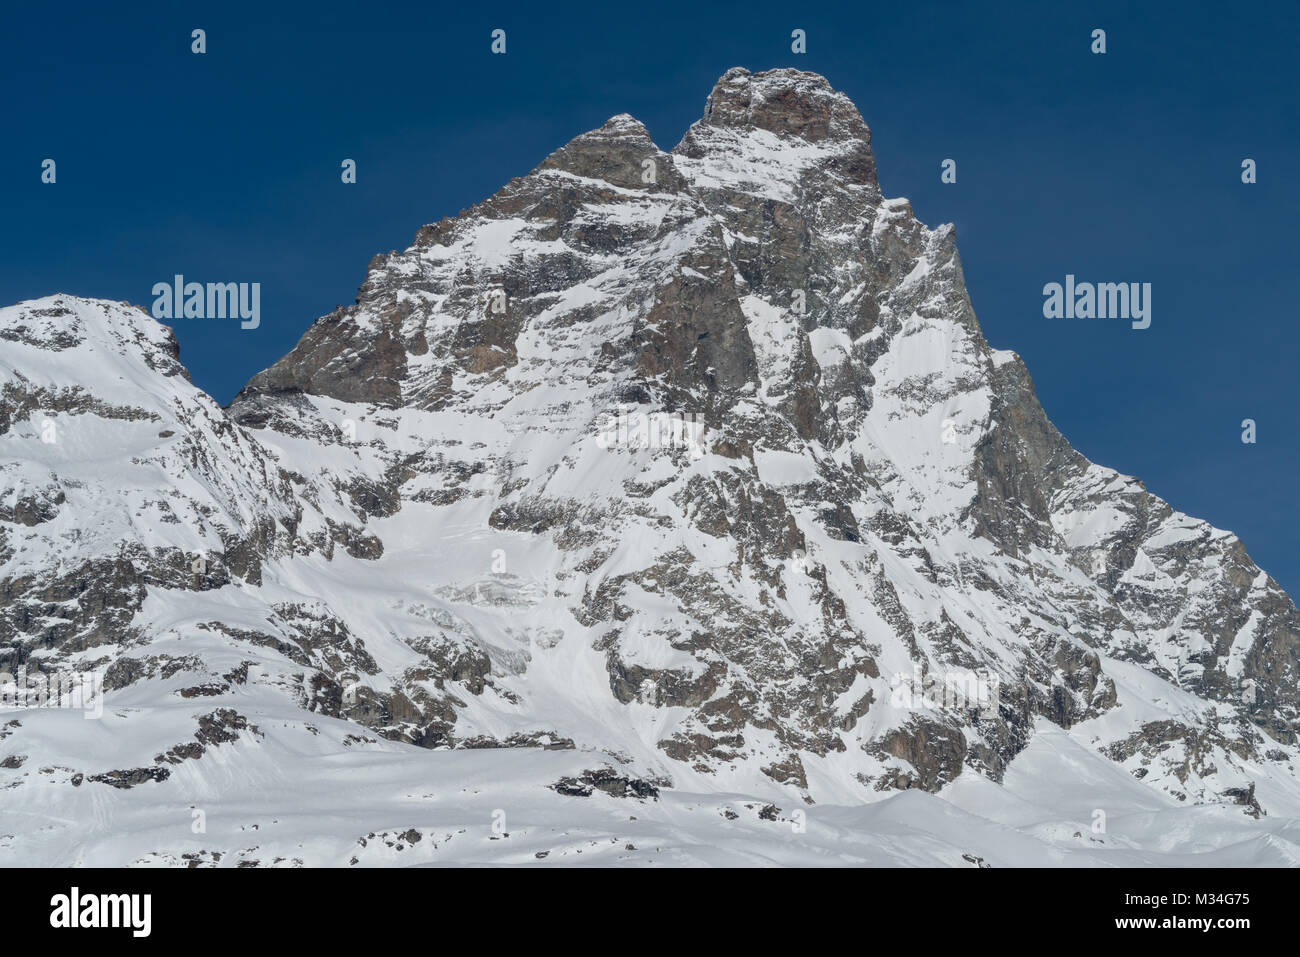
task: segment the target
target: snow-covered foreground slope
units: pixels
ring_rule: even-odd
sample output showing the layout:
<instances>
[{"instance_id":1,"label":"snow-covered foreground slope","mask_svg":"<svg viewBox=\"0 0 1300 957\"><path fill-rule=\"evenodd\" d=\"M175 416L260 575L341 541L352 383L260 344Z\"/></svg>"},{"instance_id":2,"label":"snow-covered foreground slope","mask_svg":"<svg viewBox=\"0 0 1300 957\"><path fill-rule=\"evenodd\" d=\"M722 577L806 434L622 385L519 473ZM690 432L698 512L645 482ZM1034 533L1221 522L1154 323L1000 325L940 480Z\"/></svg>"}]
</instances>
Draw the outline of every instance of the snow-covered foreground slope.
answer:
<instances>
[{"instance_id":1,"label":"snow-covered foreground slope","mask_svg":"<svg viewBox=\"0 0 1300 957\"><path fill-rule=\"evenodd\" d=\"M1271 814L1255 822L1233 805L1183 805L1134 780L1069 733L1046 727L1013 762L1002 786L971 774L936 796L914 788L865 803L805 806L774 786L755 793L660 788L657 796L638 797L621 784L631 772L607 754L585 750L501 749L427 750L366 735L349 723L280 709L270 713L247 699L238 704L262 723L174 772L164 785L125 789L69 784L69 769L111 759L121 738L165 748L193 719L184 705L133 711L129 701L97 723L63 711L38 724L31 744L67 762L4 794L6 828L0 846L6 864L209 866L389 866L394 865L669 866L1293 866L1300 858L1300 837L1294 817ZM583 784L582 774L595 768L604 771L607 790ZM590 795L559 793L541 784L566 781ZM1108 811L1104 832L1094 832L1095 804Z\"/></svg>"},{"instance_id":2,"label":"snow-covered foreground slope","mask_svg":"<svg viewBox=\"0 0 1300 957\"><path fill-rule=\"evenodd\" d=\"M717 82L702 118L668 154L625 114L573 141L471 211L422 229L409 249L373 259L356 304L322 318L224 411L187 380L169 330L129 305L55 296L0 310L0 669L16 675L87 673L106 688L98 717L67 707L0 710L0 860L15 863L369 863L1290 864L1296 847L1300 614L1233 536L1174 510L1133 479L1084 460L1046 420L1020 358L986 344L966 293L951 226L928 229L878 187L868 130L853 104L814 74L731 70Z\"/></svg>"}]
</instances>

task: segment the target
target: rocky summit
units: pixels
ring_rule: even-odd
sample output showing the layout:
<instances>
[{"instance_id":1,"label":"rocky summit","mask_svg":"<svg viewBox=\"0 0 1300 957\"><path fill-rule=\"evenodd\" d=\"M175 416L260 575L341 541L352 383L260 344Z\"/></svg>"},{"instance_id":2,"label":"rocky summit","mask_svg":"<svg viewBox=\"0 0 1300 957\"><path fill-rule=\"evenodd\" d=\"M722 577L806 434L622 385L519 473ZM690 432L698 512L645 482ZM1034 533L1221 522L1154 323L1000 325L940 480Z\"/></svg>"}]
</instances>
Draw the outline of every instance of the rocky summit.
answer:
<instances>
[{"instance_id":1,"label":"rocky summit","mask_svg":"<svg viewBox=\"0 0 1300 957\"><path fill-rule=\"evenodd\" d=\"M469 211L421 228L407 249L374 257L355 302L315 321L288 355L253 379L225 410L190 382L171 331L134 305L56 295L0 309L0 658L10 697L59 675L94 675L99 709L10 701L0 716L0 863L349 866L425 862L931 864L1297 864L1300 614L1233 535L1175 510L1131 478L1082 457L1047 419L1019 356L986 343L966 290L952 226L929 228L880 190L868 127L852 102L814 73L732 69L716 82L700 118L668 153L628 114L579 136Z\"/></svg>"}]
</instances>

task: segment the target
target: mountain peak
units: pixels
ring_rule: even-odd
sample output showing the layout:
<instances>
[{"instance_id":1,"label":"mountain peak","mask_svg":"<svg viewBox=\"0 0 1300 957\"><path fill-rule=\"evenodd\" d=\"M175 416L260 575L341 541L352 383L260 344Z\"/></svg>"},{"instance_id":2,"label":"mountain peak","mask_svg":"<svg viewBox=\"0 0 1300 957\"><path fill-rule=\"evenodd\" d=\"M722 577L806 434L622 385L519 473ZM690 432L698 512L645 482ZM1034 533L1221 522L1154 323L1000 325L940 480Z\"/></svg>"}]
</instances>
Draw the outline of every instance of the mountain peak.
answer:
<instances>
[{"instance_id":1,"label":"mountain peak","mask_svg":"<svg viewBox=\"0 0 1300 957\"><path fill-rule=\"evenodd\" d=\"M646 127L630 114L622 113L610 118L600 127L579 135L549 156L540 166L539 170L553 169L592 179L602 180L618 187L641 190L648 185L660 182L659 167L664 166L666 171L671 171L671 159L654 144ZM671 174L664 183L674 189L682 184ZM654 164L654 175L647 177L648 160Z\"/></svg>"},{"instance_id":2,"label":"mountain peak","mask_svg":"<svg viewBox=\"0 0 1300 957\"><path fill-rule=\"evenodd\" d=\"M732 67L716 82L706 102L702 123L713 126L766 129L774 133L800 137L810 142L820 142L827 139L860 139L865 145L870 143L870 132L858 109L848 97L833 88L827 79L819 74L788 68L779 68L754 74L742 67Z\"/></svg>"},{"instance_id":3,"label":"mountain peak","mask_svg":"<svg viewBox=\"0 0 1300 957\"><path fill-rule=\"evenodd\" d=\"M142 359L151 367L170 375L188 375L178 361L179 346L171 328L155 320L141 307L130 303L86 298L64 294L54 294L0 309L0 340L49 355L70 352Z\"/></svg>"},{"instance_id":4,"label":"mountain peak","mask_svg":"<svg viewBox=\"0 0 1300 957\"><path fill-rule=\"evenodd\" d=\"M750 166L752 160L765 165L775 160L782 167L820 165L839 174L845 182L878 189L870 131L854 103L821 75L783 67L755 74L742 67L732 67L717 80L706 102L703 118L692 125L673 153L692 159L741 153L740 167ZM794 140L802 140L809 149L794 148Z\"/></svg>"}]
</instances>

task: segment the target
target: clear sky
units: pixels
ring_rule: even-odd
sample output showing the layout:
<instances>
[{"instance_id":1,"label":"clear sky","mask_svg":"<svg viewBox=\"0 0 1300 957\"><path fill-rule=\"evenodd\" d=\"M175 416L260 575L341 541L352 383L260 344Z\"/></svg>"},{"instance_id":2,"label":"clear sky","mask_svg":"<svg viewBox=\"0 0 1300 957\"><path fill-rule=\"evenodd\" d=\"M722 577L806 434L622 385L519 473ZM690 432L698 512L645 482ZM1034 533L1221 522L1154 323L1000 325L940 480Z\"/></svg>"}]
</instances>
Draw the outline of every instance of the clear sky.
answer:
<instances>
[{"instance_id":1,"label":"clear sky","mask_svg":"<svg viewBox=\"0 0 1300 957\"><path fill-rule=\"evenodd\" d=\"M857 103L870 127L885 195L909 197L925 223L954 222L972 299L989 343L1023 355L1048 414L1077 448L1096 462L1139 477L1175 507L1240 534L1253 558L1300 596L1297 362L1297 234L1300 151L1300 15L1295 4L1103 3L607 3L598 5L322 3L7 3L0 12L0 304L60 292L151 304L153 284L179 273L200 281L260 281L263 323L256 331L213 320L176 320L183 360L199 385L225 404L250 377L282 356L315 318L352 299L372 254L408 246L417 228L480 201L571 138L624 111L643 120L662 149L671 149L701 110L714 80L732 65L819 71ZM1152 327L1137 332L1121 321L1044 319L1042 287L1070 273L1082 280L1151 282ZM507 54L490 54L492 29L507 30ZM340 183L342 159L358 161L358 183ZM1092 29L1106 29L1107 54L1090 53ZM192 29L206 29L207 53L190 53ZM957 160L957 183L940 183L943 159ZM1241 161L1256 160L1258 183L1241 183ZM791 52L792 29L807 31L807 54ZM1257 444L1241 443L1244 418L1257 421ZM57 183L41 183L43 159L56 159Z\"/></svg>"}]
</instances>

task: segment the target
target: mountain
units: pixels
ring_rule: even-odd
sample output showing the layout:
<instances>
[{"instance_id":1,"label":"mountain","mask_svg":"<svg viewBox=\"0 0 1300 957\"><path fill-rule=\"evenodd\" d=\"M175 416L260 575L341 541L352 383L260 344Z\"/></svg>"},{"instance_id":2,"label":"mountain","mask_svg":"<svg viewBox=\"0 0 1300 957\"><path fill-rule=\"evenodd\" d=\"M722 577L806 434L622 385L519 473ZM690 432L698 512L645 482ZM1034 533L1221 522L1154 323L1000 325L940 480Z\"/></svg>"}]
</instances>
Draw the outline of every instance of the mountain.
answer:
<instances>
[{"instance_id":1,"label":"mountain","mask_svg":"<svg viewBox=\"0 0 1300 957\"><path fill-rule=\"evenodd\" d=\"M967 294L952 226L929 229L879 188L869 130L853 103L814 73L733 69L717 81L700 118L668 154L627 114L580 136L470 210L421 229L408 249L374 257L354 304L323 317L223 410L189 381L170 330L131 305L53 296L0 310L0 669L103 675L103 715L90 722L75 708L24 708L0 716L1 860L17 863L285 865L449 862L927 864L1297 863L1300 614L1234 536L1174 510L1134 479L1088 461L1050 424L1019 356L986 343Z\"/></svg>"}]
</instances>

